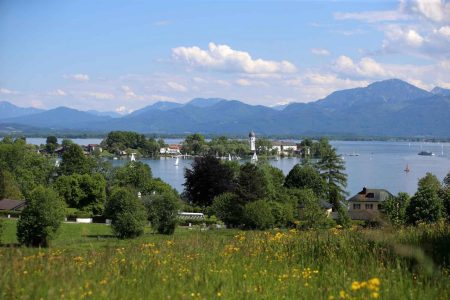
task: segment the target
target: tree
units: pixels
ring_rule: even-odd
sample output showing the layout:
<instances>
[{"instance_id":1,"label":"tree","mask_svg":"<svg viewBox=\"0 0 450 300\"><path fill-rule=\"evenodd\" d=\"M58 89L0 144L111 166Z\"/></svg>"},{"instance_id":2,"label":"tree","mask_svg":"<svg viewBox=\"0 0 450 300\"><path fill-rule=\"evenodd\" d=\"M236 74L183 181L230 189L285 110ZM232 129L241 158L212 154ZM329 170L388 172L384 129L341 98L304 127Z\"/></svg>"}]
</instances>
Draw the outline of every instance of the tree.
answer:
<instances>
[{"instance_id":1,"label":"tree","mask_svg":"<svg viewBox=\"0 0 450 300\"><path fill-rule=\"evenodd\" d=\"M410 202L410 198L408 194L403 192L399 192L397 196L388 198L383 204L383 209L385 214L389 220L392 224L398 226L406 224L406 210Z\"/></svg>"},{"instance_id":2,"label":"tree","mask_svg":"<svg viewBox=\"0 0 450 300\"><path fill-rule=\"evenodd\" d=\"M85 174L90 173L94 166L94 162L92 159L85 156L82 149L79 145L73 143L64 147L64 151L62 155L62 159L59 170L60 174L64 175L81 174Z\"/></svg>"},{"instance_id":3,"label":"tree","mask_svg":"<svg viewBox=\"0 0 450 300\"><path fill-rule=\"evenodd\" d=\"M182 147L181 151L188 154L195 155L205 154L207 151L207 144L205 140L204 136L198 133L194 133L196 134L189 135L184 139L186 140L182 143Z\"/></svg>"},{"instance_id":4,"label":"tree","mask_svg":"<svg viewBox=\"0 0 450 300\"><path fill-rule=\"evenodd\" d=\"M319 196L324 195L325 187L325 183L320 174L318 170L311 165L304 165L296 164L292 169L287 176L285 182L285 186L288 188L309 189L313 190L316 195Z\"/></svg>"},{"instance_id":5,"label":"tree","mask_svg":"<svg viewBox=\"0 0 450 300\"><path fill-rule=\"evenodd\" d=\"M113 172L113 185L124 187L129 187L141 192L148 188L151 183L152 179L152 173L151 169L147 164L140 162L135 161L127 163L124 167L115 168Z\"/></svg>"},{"instance_id":6,"label":"tree","mask_svg":"<svg viewBox=\"0 0 450 300\"><path fill-rule=\"evenodd\" d=\"M9 199L23 199L23 196L17 183L13 176L9 171L0 169L0 199L8 198Z\"/></svg>"},{"instance_id":7,"label":"tree","mask_svg":"<svg viewBox=\"0 0 450 300\"><path fill-rule=\"evenodd\" d=\"M289 203L282 203L275 201L269 201L268 204L269 204L271 208L271 212L274 218L274 226L279 227L286 227L294 221L294 214L292 205Z\"/></svg>"},{"instance_id":8,"label":"tree","mask_svg":"<svg viewBox=\"0 0 450 300\"><path fill-rule=\"evenodd\" d=\"M427 187L431 189L436 192L439 192L442 187L441 183L437 177L433 174L429 172L427 172L425 176L420 179L419 180L418 185L418 189L425 188Z\"/></svg>"},{"instance_id":9,"label":"tree","mask_svg":"<svg viewBox=\"0 0 450 300\"><path fill-rule=\"evenodd\" d=\"M443 181L443 185L447 188L450 188L450 172L448 172L448 173L445 177Z\"/></svg>"},{"instance_id":10,"label":"tree","mask_svg":"<svg viewBox=\"0 0 450 300\"><path fill-rule=\"evenodd\" d=\"M54 153L55 150L58 145L57 141L57 137L55 136L48 136L46 140L46 149L48 153Z\"/></svg>"},{"instance_id":11,"label":"tree","mask_svg":"<svg viewBox=\"0 0 450 300\"><path fill-rule=\"evenodd\" d=\"M442 201L439 197L437 192L432 187L428 186L421 186L417 191L412 198L406 210L407 223L415 225L422 222L427 223L433 223L439 220L442 216L443 209L443 205Z\"/></svg>"},{"instance_id":12,"label":"tree","mask_svg":"<svg viewBox=\"0 0 450 300\"><path fill-rule=\"evenodd\" d=\"M346 193L345 188L347 184L347 176L344 172L345 168L345 164L341 157L337 155L335 148L329 148L322 156L322 157L317 164L318 168L321 172L321 176L326 184L326 191L328 199L335 209L339 208L340 203L345 197Z\"/></svg>"},{"instance_id":13,"label":"tree","mask_svg":"<svg viewBox=\"0 0 450 300\"><path fill-rule=\"evenodd\" d=\"M144 203L147 209L148 213L148 219L153 229L159 233L164 234L173 234L175 230L177 223L177 218L179 206L180 203L179 198L175 197L173 193L166 193L162 194L158 194L146 196L144 199Z\"/></svg>"},{"instance_id":14,"label":"tree","mask_svg":"<svg viewBox=\"0 0 450 300\"><path fill-rule=\"evenodd\" d=\"M315 229L326 228L330 226L330 220L326 214L325 210L322 207L317 199L311 198L303 202L301 211L300 218L303 222L302 223L302 227L306 229Z\"/></svg>"},{"instance_id":15,"label":"tree","mask_svg":"<svg viewBox=\"0 0 450 300\"><path fill-rule=\"evenodd\" d=\"M125 188L115 188L112 192L108 200L105 210L105 216L111 219L112 221L111 225L114 233L117 237L122 239L129 238L134 238L143 234L147 219L147 214L146 209L142 202L129 190Z\"/></svg>"},{"instance_id":16,"label":"tree","mask_svg":"<svg viewBox=\"0 0 450 300\"><path fill-rule=\"evenodd\" d=\"M215 197L211 206L210 211L228 226L232 226L234 227L240 225L243 221L244 207L239 199L236 194L230 193L224 193Z\"/></svg>"},{"instance_id":17,"label":"tree","mask_svg":"<svg viewBox=\"0 0 450 300\"><path fill-rule=\"evenodd\" d=\"M237 194L245 203L255 201L261 199L267 198L269 196L269 192L268 188L270 184L270 178L266 174L262 168L257 165L250 163L244 163L240 168L239 175L237 181Z\"/></svg>"},{"instance_id":18,"label":"tree","mask_svg":"<svg viewBox=\"0 0 450 300\"><path fill-rule=\"evenodd\" d=\"M94 174L90 175L86 174L81 175L79 174L74 174L69 176L65 175L61 176L55 181L54 186L55 190L59 193L60 196L64 198L68 206L92 213L94 215L100 215L103 211L106 198L106 181L101 174Z\"/></svg>"},{"instance_id":19,"label":"tree","mask_svg":"<svg viewBox=\"0 0 450 300\"><path fill-rule=\"evenodd\" d=\"M203 157L199 157L195 159L192 165L192 169L186 169L184 174L185 180L184 187L185 185L185 193L189 201L194 204L205 207L211 205L213 200L216 196L226 192L233 192L235 188L234 170L227 165L223 163L218 159L212 156L205 156Z\"/></svg>"},{"instance_id":20,"label":"tree","mask_svg":"<svg viewBox=\"0 0 450 300\"><path fill-rule=\"evenodd\" d=\"M270 205L267 201L263 200L259 200L252 202L245 204L244 214L245 226L250 229L256 229L263 230L271 228L275 223L275 219L272 213L272 209Z\"/></svg>"},{"instance_id":21,"label":"tree","mask_svg":"<svg viewBox=\"0 0 450 300\"><path fill-rule=\"evenodd\" d=\"M21 216L17 224L17 237L20 244L28 246L41 247L47 247L49 243L54 237L64 218L65 210L65 206L64 202L54 190L40 186L39 186L31 192L27 202L26 208L22 211Z\"/></svg>"}]
</instances>

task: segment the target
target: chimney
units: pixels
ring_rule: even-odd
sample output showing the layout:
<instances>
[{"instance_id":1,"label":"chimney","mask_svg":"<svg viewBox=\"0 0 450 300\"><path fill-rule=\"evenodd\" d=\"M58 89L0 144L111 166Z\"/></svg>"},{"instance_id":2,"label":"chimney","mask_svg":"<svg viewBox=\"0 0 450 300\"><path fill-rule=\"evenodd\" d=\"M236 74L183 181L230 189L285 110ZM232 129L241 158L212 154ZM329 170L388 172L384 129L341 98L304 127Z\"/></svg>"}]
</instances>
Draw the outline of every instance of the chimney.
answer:
<instances>
[{"instance_id":1,"label":"chimney","mask_svg":"<svg viewBox=\"0 0 450 300\"><path fill-rule=\"evenodd\" d=\"M367 191L366 186L365 188L364 186L362 191L364 195L365 193L366 195Z\"/></svg>"}]
</instances>

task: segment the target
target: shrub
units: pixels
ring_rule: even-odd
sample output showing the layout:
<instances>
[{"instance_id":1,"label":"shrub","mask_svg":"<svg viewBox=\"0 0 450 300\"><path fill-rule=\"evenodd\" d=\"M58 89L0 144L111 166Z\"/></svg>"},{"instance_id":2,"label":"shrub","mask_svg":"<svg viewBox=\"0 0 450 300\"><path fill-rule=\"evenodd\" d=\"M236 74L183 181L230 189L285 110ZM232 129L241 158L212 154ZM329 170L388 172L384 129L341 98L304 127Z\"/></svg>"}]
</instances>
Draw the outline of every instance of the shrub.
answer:
<instances>
[{"instance_id":1,"label":"shrub","mask_svg":"<svg viewBox=\"0 0 450 300\"><path fill-rule=\"evenodd\" d=\"M271 212L274 218L274 225L277 227L286 227L291 223L294 221L294 214L292 205L288 203L282 203L274 201L270 201L268 202L271 208Z\"/></svg>"},{"instance_id":2,"label":"shrub","mask_svg":"<svg viewBox=\"0 0 450 300\"><path fill-rule=\"evenodd\" d=\"M177 218L179 206L179 200L174 194L170 193L166 193L164 194L160 194L150 195L145 197L144 202L148 212L148 221L150 221L152 228L159 233L164 234L173 234L175 230L177 223Z\"/></svg>"},{"instance_id":3,"label":"shrub","mask_svg":"<svg viewBox=\"0 0 450 300\"><path fill-rule=\"evenodd\" d=\"M270 228L275 224L275 219L272 213L272 209L270 205L267 201L263 200L258 200L253 202L252 202L245 205L244 213L245 223L245 227L252 229L258 229L262 230Z\"/></svg>"},{"instance_id":4,"label":"shrub","mask_svg":"<svg viewBox=\"0 0 450 300\"><path fill-rule=\"evenodd\" d=\"M232 226L237 226L242 224L243 219L244 209L238 200L238 198L235 194L231 193L224 193L215 197L213 201L212 205L210 209L210 212L218 217L222 221L227 225Z\"/></svg>"},{"instance_id":5,"label":"shrub","mask_svg":"<svg viewBox=\"0 0 450 300\"><path fill-rule=\"evenodd\" d=\"M27 207L23 210L17 225L17 237L20 244L28 246L41 247L47 247L52 238L54 237L64 218L65 212L65 203L54 190L40 186L39 186L31 192L27 202Z\"/></svg>"},{"instance_id":6,"label":"shrub","mask_svg":"<svg viewBox=\"0 0 450 300\"><path fill-rule=\"evenodd\" d=\"M129 190L125 188L115 188L112 192L108 200L105 211L105 216L112 220L112 228L114 233L117 237L122 239L127 238L133 238L143 234L147 217L145 208L142 202Z\"/></svg>"},{"instance_id":7,"label":"shrub","mask_svg":"<svg viewBox=\"0 0 450 300\"><path fill-rule=\"evenodd\" d=\"M415 195L411 199L409 204L406 209L406 213L407 223L415 225L422 222L425 223L433 223L437 221L442 217L443 207L442 199L439 198L437 191L429 187L419 188Z\"/></svg>"}]
</instances>

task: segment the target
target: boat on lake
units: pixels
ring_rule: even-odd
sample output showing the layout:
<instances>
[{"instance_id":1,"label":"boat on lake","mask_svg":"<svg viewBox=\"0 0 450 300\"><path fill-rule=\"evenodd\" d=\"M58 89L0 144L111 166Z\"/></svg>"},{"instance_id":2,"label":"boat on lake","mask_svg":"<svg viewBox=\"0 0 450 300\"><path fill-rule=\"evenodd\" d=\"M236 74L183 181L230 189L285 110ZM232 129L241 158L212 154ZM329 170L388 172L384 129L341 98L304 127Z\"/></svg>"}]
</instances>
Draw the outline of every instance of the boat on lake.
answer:
<instances>
[{"instance_id":1,"label":"boat on lake","mask_svg":"<svg viewBox=\"0 0 450 300\"><path fill-rule=\"evenodd\" d=\"M433 152L429 151L421 151L417 154L423 156L434 156L435 154Z\"/></svg>"},{"instance_id":2,"label":"boat on lake","mask_svg":"<svg viewBox=\"0 0 450 300\"><path fill-rule=\"evenodd\" d=\"M410 172L409 165L407 164L404 170L404 172L409 173Z\"/></svg>"}]
</instances>

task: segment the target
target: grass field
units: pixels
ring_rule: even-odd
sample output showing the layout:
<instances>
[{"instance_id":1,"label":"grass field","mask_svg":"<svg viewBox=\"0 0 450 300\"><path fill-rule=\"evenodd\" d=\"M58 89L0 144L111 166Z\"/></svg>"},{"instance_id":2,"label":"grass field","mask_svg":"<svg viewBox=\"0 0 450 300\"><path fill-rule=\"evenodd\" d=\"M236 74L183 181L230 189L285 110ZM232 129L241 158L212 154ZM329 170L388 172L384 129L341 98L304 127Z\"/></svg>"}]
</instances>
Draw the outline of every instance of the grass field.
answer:
<instances>
[{"instance_id":1,"label":"grass field","mask_svg":"<svg viewBox=\"0 0 450 300\"><path fill-rule=\"evenodd\" d=\"M109 226L97 224L63 224L60 234L49 249L29 249L15 246L15 221L8 220L4 242L0 250L0 299L278 299L450 299L450 277L448 269L450 246L450 228L444 224L396 231L366 230L359 229L345 230L335 229L324 231L275 231L258 232L231 230L213 230L207 231L178 229L173 237L146 233L143 237L133 240L118 240L112 237Z\"/></svg>"}]
</instances>

